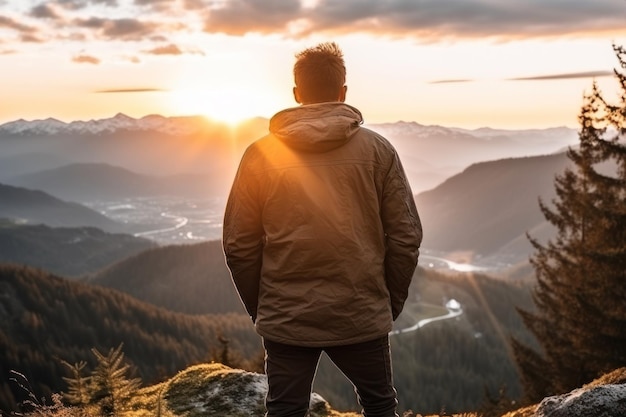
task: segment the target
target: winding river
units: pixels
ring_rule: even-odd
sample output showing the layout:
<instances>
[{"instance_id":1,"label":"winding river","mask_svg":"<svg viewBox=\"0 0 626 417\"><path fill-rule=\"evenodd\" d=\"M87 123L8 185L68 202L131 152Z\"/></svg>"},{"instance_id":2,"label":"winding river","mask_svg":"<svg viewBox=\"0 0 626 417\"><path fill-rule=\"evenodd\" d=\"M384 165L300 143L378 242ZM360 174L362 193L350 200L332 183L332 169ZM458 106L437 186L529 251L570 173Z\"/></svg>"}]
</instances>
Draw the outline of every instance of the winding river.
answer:
<instances>
[{"instance_id":1,"label":"winding river","mask_svg":"<svg viewBox=\"0 0 626 417\"><path fill-rule=\"evenodd\" d=\"M446 303L446 308L448 311L448 313L444 315L423 319L419 321L414 325L406 328L396 330L392 330L389 334L390 336L400 334L412 332L418 330L426 325L436 321L445 320L459 316L464 313L461 306L456 300L452 299Z\"/></svg>"}]
</instances>

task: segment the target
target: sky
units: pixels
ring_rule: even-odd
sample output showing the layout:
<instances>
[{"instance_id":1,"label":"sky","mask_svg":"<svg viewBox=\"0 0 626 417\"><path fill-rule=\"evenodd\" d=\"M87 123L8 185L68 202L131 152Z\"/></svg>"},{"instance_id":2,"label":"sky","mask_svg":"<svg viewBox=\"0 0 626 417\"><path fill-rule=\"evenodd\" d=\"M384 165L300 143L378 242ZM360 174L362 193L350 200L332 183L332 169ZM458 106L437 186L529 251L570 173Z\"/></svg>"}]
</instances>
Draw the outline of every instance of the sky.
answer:
<instances>
[{"instance_id":1,"label":"sky","mask_svg":"<svg viewBox=\"0 0 626 417\"><path fill-rule=\"evenodd\" d=\"M428 125L470 128L488 127L514 129L578 126L577 118L585 93L590 91L594 79L608 98L617 97L618 85L612 71L618 64L612 45L626 45L626 0L53 0L0 0L0 124L19 119L34 120L52 117L65 122L107 118L120 112L136 118L152 114L167 116L204 115L212 119L233 123L249 117L270 117L279 110L297 105L292 96L294 54L320 42L335 41L343 49L347 69L348 103L360 109L367 123L410 121Z\"/></svg>"}]
</instances>

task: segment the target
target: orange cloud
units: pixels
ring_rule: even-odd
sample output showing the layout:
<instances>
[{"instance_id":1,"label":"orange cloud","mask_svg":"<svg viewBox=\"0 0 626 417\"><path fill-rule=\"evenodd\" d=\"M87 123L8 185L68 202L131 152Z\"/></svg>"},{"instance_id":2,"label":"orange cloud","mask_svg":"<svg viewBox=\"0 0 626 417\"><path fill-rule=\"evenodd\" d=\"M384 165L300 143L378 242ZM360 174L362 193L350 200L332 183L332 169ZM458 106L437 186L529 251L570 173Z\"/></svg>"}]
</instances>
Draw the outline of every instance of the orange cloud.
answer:
<instances>
[{"instance_id":1,"label":"orange cloud","mask_svg":"<svg viewBox=\"0 0 626 417\"><path fill-rule=\"evenodd\" d=\"M35 32L36 30L34 27L23 24L19 22L14 19L4 16L0 15L0 28L3 27L15 30L19 32Z\"/></svg>"},{"instance_id":2,"label":"orange cloud","mask_svg":"<svg viewBox=\"0 0 626 417\"><path fill-rule=\"evenodd\" d=\"M183 52L179 47L174 44L169 44L169 45L157 47L153 49L146 51L148 53L156 55L179 55L183 54Z\"/></svg>"},{"instance_id":3,"label":"orange cloud","mask_svg":"<svg viewBox=\"0 0 626 417\"><path fill-rule=\"evenodd\" d=\"M97 65L101 62L98 58L92 56L86 55L77 55L72 58L72 61L76 63L85 63Z\"/></svg>"}]
</instances>

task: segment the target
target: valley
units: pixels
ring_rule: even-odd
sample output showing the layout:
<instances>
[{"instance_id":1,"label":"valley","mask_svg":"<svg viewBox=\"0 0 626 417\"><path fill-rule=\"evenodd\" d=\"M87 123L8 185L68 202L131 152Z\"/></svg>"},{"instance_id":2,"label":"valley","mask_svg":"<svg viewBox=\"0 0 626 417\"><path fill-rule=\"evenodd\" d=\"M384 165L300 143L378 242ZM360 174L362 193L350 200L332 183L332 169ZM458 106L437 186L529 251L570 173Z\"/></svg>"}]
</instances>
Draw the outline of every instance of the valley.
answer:
<instances>
[{"instance_id":1,"label":"valley","mask_svg":"<svg viewBox=\"0 0 626 417\"><path fill-rule=\"evenodd\" d=\"M133 233L134 236L147 238L161 245L189 243L221 239L223 211L225 204L225 199L220 197L210 198L183 198L172 196L156 196L151 197L127 198L109 201L88 201L84 203L88 207L114 220L119 223L131 225L140 231Z\"/></svg>"}]
</instances>

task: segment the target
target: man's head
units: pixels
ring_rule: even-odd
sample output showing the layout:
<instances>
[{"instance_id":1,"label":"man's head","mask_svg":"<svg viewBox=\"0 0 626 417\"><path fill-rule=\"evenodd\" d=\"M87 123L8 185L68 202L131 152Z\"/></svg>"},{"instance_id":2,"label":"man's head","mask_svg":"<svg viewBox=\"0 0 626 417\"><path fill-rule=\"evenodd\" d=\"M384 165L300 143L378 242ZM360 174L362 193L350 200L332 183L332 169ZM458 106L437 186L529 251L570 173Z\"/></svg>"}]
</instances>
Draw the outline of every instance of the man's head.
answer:
<instances>
[{"instance_id":1,"label":"man's head","mask_svg":"<svg viewBox=\"0 0 626 417\"><path fill-rule=\"evenodd\" d=\"M306 49L296 55L296 62L294 66L294 74L295 86L293 90L296 101L302 104L309 104L325 102L344 101L347 88L345 84L346 78L346 70L342 51L336 43L328 42Z\"/></svg>"}]
</instances>

